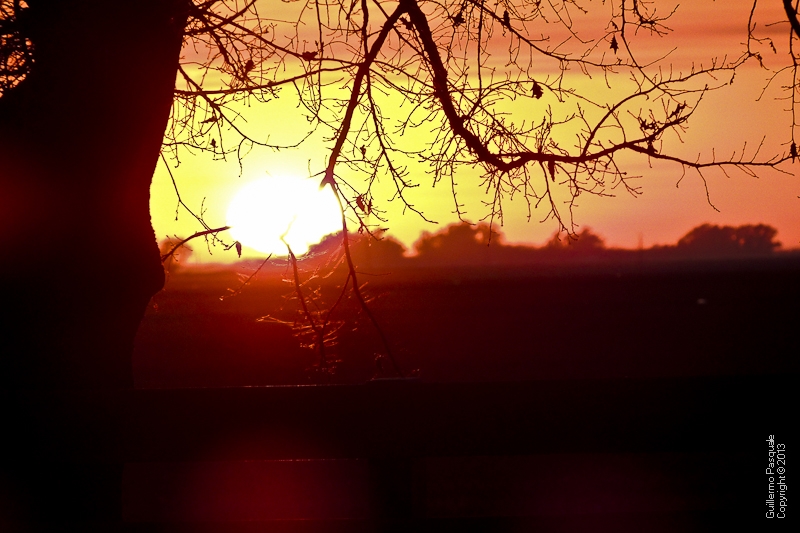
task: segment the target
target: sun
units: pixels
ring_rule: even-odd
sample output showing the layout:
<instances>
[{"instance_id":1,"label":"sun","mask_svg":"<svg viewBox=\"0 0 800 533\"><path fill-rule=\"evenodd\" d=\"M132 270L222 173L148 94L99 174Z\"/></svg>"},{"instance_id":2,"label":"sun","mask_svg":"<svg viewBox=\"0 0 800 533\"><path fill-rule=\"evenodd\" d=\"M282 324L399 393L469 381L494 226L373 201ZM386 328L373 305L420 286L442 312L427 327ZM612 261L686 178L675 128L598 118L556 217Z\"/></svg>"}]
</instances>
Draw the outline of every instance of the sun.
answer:
<instances>
[{"instance_id":1,"label":"sun","mask_svg":"<svg viewBox=\"0 0 800 533\"><path fill-rule=\"evenodd\" d=\"M319 189L318 181L288 176L278 176L256 180L245 185L238 191L229 205L226 218L233 238L248 247L263 253L284 256L288 255L287 247L282 238L290 245L295 256L306 253L311 245L318 243L325 236L342 229L341 215L338 204L330 187Z\"/></svg>"}]
</instances>

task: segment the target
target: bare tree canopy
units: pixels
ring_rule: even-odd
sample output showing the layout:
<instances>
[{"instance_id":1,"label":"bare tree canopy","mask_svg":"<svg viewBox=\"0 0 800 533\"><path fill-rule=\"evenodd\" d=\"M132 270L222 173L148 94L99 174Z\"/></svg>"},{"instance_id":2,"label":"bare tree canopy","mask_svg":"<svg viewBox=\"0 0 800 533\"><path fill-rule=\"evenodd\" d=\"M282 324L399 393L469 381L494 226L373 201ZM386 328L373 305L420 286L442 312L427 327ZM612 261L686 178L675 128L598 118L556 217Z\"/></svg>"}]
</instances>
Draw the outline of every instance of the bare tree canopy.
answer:
<instances>
[{"instance_id":1,"label":"bare tree canopy","mask_svg":"<svg viewBox=\"0 0 800 533\"><path fill-rule=\"evenodd\" d=\"M163 161L172 165L201 150L222 158L242 158L257 146L278 150L300 146L313 136L323 137L323 148L309 160L309 171L335 190L353 224L381 224L385 198L375 198L377 182L393 184L394 198L425 217L408 196L411 188L429 184L452 189L453 209L461 219L464 214L459 195L465 186L484 190L485 208L477 218L502 224L505 203L514 198L527 202L529 217L537 207L567 232L574 231L572 209L581 194L607 195L621 191L640 194L636 162L667 162L706 181L704 172L739 170L751 175L796 157L795 130L797 13L788 1L781 11L765 11L763 2L739 2L750 20L741 20L741 49L734 55L681 61L670 37L679 7L675 2L630 0L603 2L587 0L519 1L448 0L443 2L351 0L276 2L265 0L214 0L203 2L175 2L174 15L187 21L171 119L164 138ZM765 144L763 132L739 132L741 148L726 156L682 144L688 125L707 95L731 85L745 67L759 65L772 77L768 83L785 87L792 121ZM35 47L25 30L26 1L4 0L0 12L2 43L0 95L22 82L35 61ZM287 106L295 108L290 121L251 121L248 108L274 109ZM199 210L183 204L204 226L198 230L209 231ZM774 36L785 30L789 48L784 49ZM782 60L765 62L765 54L779 50ZM430 176L408 171L423 162Z\"/></svg>"},{"instance_id":2,"label":"bare tree canopy","mask_svg":"<svg viewBox=\"0 0 800 533\"><path fill-rule=\"evenodd\" d=\"M575 232L571 211L580 195L639 194L636 165L664 162L705 182L705 172L742 172L753 177L763 169L784 172L797 155L795 105L797 98L796 9L787 1L763 15L764 2L743 2L741 48L738 54L685 61L673 49L670 37L678 6L666 1L519 0L490 3L479 0L319 1L225 0L152 2L141 8L146 15L135 23L96 0L62 2L55 8L35 0L0 1L0 149L4 167L2 177L18 228L3 237L5 246L36 251L31 261L46 264L45 249L68 259L74 282L65 296L52 299L56 307L72 301L105 317L109 302L84 297L99 281L80 265L97 247L76 238L76 228L90 228L110 255L125 258L132 318L162 280L157 249L146 211L152 168L159 161L169 169L198 151L241 161L255 148L280 150L314 143L308 173L335 192L341 206L344 250L356 294L360 288L347 241L348 229L371 232L384 224L385 196L375 197L379 182L394 188L392 198L425 218L410 196L412 187L437 185L451 191L453 211L463 216L461 194L467 187L485 192L484 221L503 223L504 208L512 197L542 210L564 230ZM786 130L725 132L741 139L740 148L726 155L682 141L689 125L710 93L722 93L749 67L760 69L787 99L776 104L789 110ZM203 211L184 204L176 181L179 207L189 209L201 225L194 233L215 242L221 224L206 224ZM20 288L47 278L43 266L25 272ZM271 121L249 120L248 107L274 110ZM81 342L95 345L88 328ZM9 275L22 276L22 267L13 266ZM57 316L79 316L58 307ZM31 309L31 324L41 313ZM416 173L422 163L429 175Z\"/></svg>"},{"instance_id":3,"label":"bare tree canopy","mask_svg":"<svg viewBox=\"0 0 800 533\"><path fill-rule=\"evenodd\" d=\"M512 198L524 199L530 210L539 206L566 231L573 232L572 208L580 194L608 195L619 190L639 194L633 162L672 162L679 173L705 177L705 171L739 171L752 175L795 158L794 126L788 127L765 150L763 132L740 132L740 149L725 156L682 144L690 121L709 93L726 89L746 66L763 67L765 50L776 50L773 33L762 31L766 23L781 23L789 38L788 56L772 67L773 84L785 83L793 114L797 63L793 47L796 38L787 20L759 20L758 2L753 2L749 20L742 20L741 52L733 56L700 58L683 64L670 47L671 22L679 7L673 2L620 1L488 2L476 0L380 2L382 1L276 2L208 2L192 7L172 118L165 139L165 154L180 159L183 150L209 151L219 157L242 157L257 145L278 150L297 146L315 134L325 136L325 150L310 160L310 172L335 190L351 222L364 226L366 214L381 222L382 206L374 194L378 181L393 183L394 197L424 218L409 197L409 188L430 184L451 188L454 212L463 215L459 194L466 185L486 191L483 220L503 223L503 206ZM246 107L288 99L297 109L290 136L285 122L248 124ZM408 171L422 161L430 174L423 178ZM478 182L463 184L465 174Z\"/></svg>"},{"instance_id":4,"label":"bare tree canopy","mask_svg":"<svg viewBox=\"0 0 800 533\"><path fill-rule=\"evenodd\" d=\"M716 2L722 17L730 6L744 7L739 53L687 62L676 59L669 40L677 6L674 0L286 0L0 0L0 248L0 288L5 304L0 330L6 349L0 358L0 389L105 389L114 393L86 398L117 398L99 405L89 401L43 409L60 395L23 395L33 413L49 413L53 420L26 420L26 406L9 400L8 459L15 464L0 473L12 521L50 527L67 520L80 525L121 522L122 464L106 464L121 448L115 422L97 443L80 431L64 431L64 421L88 419L61 415L79 407L104 421L121 420L126 406L115 392L133 387L132 356L135 333L150 299L163 286L164 275L148 209L153 172L159 163L171 171L182 160L200 152L241 162L251 151L313 146L308 172L336 194L342 213L342 248L349 269L333 307L321 310L305 305L314 295L304 287L293 260L295 285L308 323L304 338L317 346L321 371L333 366L324 349L341 323L332 312L349 289L374 324L348 242L349 231L377 232L385 217L385 195L375 195L381 182L394 190L389 196L424 218L427 214L413 202L412 188L436 186L451 190L453 210L463 218L463 190L470 188L485 191L484 221L501 223L511 197L543 210L560 228L573 233L572 209L580 195L607 195L616 190L638 194L636 163L667 163L704 181L706 172L784 172L797 155L798 20L796 2ZM768 85L786 98L776 104L789 113L785 128L725 132L741 139L733 154L683 143L683 137L710 94L722 93L750 67L764 69ZM200 224L193 233L216 243L224 224L205 222L203 210L184 203L175 180L179 209L188 209ZM381 374L409 375L391 356L385 334L376 328L386 351L375 360ZM741 247L773 243L769 228L755 228L753 235L734 235ZM53 465L50 449L78 458L95 457L96 463ZM247 109L257 106L271 113L269 121L252 120ZM428 175L411 170L422 163ZM596 320L614 336L619 332ZM236 242L223 245L240 251Z\"/></svg>"}]
</instances>

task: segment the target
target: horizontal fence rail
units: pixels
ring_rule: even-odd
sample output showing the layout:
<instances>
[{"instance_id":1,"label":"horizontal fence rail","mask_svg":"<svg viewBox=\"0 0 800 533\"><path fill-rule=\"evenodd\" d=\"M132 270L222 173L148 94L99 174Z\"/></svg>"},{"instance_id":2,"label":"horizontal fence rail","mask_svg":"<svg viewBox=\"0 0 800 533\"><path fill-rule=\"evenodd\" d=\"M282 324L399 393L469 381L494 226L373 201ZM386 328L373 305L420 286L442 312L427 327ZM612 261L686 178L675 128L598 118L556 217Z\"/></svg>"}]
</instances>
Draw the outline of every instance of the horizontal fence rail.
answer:
<instances>
[{"instance_id":1,"label":"horizontal fence rail","mask_svg":"<svg viewBox=\"0 0 800 533\"><path fill-rule=\"evenodd\" d=\"M635 465L638 457L651 457L666 472L674 461L687 488L700 483L702 490L688 489L697 503L679 503L677 516L667 504L649 508L653 523L713 521L718 513L731 512L753 497L754 511L760 498L759 479L768 435L791 425L790 394L797 376L752 376L478 383L429 383L399 380L374 381L363 385L107 391L1 391L0 398L5 426L6 461L44 461L50 464L143 465L136 475L157 479L160 463L297 460L346 460L336 464L363 473L370 504L353 507L357 516L349 521L333 520L320 511L309 521L272 521L268 527L250 523L216 529L210 524L184 527L196 531L305 531L374 530L375 519L434 531L443 529L509 531L519 527L519 508L537 507L536 500L562 502L539 488L513 506L498 499L493 508L481 505L494 488L468 488L459 479L460 470L484 471L482 484L500 483L494 470L524 470L561 480L546 468L583 461L591 468L598 454ZM622 532L629 517L605 514L603 520ZM167 529L145 524L128 524L130 531L182 530L179 524ZM461 510L447 491L472 504L472 509ZM561 509L561 513L575 524L592 522ZM281 517L279 511L261 511L254 516ZM570 466L580 482L580 467ZM746 461L741 473L730 471ZM593 496L582 504L591 509ZM539 526L553 518L539 518ZM702 474L719 479L700 479Z\"/></svg>"},{"instance_id":2,"label":"horizontal fence rail","mask_svg":"<svg viewBox=\"0 0 800 533\"><path fill-rule=\"evenodd\" d=\"M57 460L94 460L120 462L159 461L360 458L531 454L561 452L714 451L740 452L750 450L753 430L768 430L771 423L789 415L788 394L796 380L793 376L753 376L745 377L678 378L481 383L372 382L359 386L252 387L211 389L34 392L2 391L3 417L7 425L18 429L16 434L7 436L6 445L19 441L25 454Z\"/></svg>"}]
</instances>

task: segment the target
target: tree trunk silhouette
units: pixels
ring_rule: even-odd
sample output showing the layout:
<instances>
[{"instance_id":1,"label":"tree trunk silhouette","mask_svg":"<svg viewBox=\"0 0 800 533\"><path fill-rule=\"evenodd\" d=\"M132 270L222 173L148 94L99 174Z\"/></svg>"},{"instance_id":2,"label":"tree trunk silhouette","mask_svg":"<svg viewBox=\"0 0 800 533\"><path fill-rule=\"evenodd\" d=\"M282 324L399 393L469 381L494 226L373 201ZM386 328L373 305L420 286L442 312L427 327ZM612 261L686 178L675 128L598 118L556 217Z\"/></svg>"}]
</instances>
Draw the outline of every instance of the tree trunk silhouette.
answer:
<instances>
[{"instance_id":1,"label":"tree trunk silhouette","mask_svg":"<svg viewBox=\"0 0 800 533\"><path fill-rule=\"evenodd\" d=\"M163 284L163 272L149 214L149 190L170 110L186 17L186 2L162 0L107 2L103 0L64 0L57 2L27 1L30 6L15 23L33 45L33 62L25 80L0 96L0 289L3 301L0 323L0 391L4 396L4 457L0 466L0 530L15 530L15 525L81 523L120 523L122 464L92 458L86 433L112 444L119 439L120 396L113 391L133 386L131 362L134 336L149 299ZM59 404L57 389L105 389L104 400L92 392L88 403ZM73 450L62 457L39 451L47 441L58 441L57 450ZM86 419L93 431L71 421Z\"/></svg>"},{"instance_id":2,"label":"tree trunk silhouette","mask_svg":"<svg viewBox=\"0 0 800 533\"><path fill-rule=\"evenodd\" d=\"M32 43L34 62L27 79L0 98L0 186L2 190L2 271L3 317L0 328L5 347L0 364L0 386L15 388L116 388L132 386L131 358L133 338L149 298L163 286L163 275L149 214L149 190L171 104L186 15L180 1L151 0L110 4L101 0L74 0L48 3L32 1L20 26Z\"/></svg>"}]
</instances>

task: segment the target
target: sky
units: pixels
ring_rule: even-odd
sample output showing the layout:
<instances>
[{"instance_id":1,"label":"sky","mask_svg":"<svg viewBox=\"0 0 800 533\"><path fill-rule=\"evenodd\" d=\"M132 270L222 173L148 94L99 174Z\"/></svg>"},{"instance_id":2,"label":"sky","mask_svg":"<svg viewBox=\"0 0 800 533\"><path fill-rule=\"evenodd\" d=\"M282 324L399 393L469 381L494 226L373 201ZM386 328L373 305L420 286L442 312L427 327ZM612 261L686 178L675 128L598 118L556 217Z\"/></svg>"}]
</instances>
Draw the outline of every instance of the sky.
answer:
<instances>
[{"instance_id":1,"label":"sky","mask_svg":"<svg viewBox=\"0 0 800 533\"><path fill-rule=\"evenodd\" d=\"M800 184L790 164L780 168L786 173L766 169L754 177L738 171L707 170L703 179L691 172L683 176L679 165L649 163L645 157L623 160L627 173L642 177L634 181L643 194L635 197L623 190L611 190L612 197L580 196L572 213L576 231L588 227L605 238L608 246L630 248L673 243L699 224L735 225L765 223L775 227L785 248L800 248ZM172 236L185 237L203 228L187 213L178 207L171 176L177 181L182 200L212 227L227 225L226 210L239 189L264 177L305 179L323 168L332 144L321 131L298 148L281 150L255 149L239 162L234 157L224 161L202 153L183 153L179 165L169 158L158 163L151 190L151 217L158 240ZM738 72L735 83L707 96L680 139L672 138L670 148L692 159L698 155L725 157L746 145L745 154L750 156L764 137L763 156L787 153L791 135L791 116L782 86L790 82L785 73L764 90L769 73L752 63ZM645 59L676 49L661 66L685 71L693 66L708 65L713 57L736 57L744 50L748 14L753 2L701 0L681 5L668 26L674 30L667 38L656 39L643 35L634 38ZM420 185L407 192L407 199L433 223L424 220L392 198L393 190L389 184L380 185L375 200L387 221L368 220L388 229L387 233L410 249L422 232L434 232L457 220L450 184L433 185L426 165L409 165L409 176ZM303 115L290 97L240 109L248 125L269 136L270 140L290 145L302 137ZM558 229L554 220L540 221L547 213L534 209L529 219L526 203L512 200L505 205L501 231L509 243L541 245ZM780 2L771 2L767 12L762 1L756 15L758 36L774 36L778 54L761 45L766 66L776 70L787 63L788 24L769 26L765 23L781 20ZM478 222L487 212L480 203L486 200L478 173L467 168L457 175L459 201L464 203L468 222ZM231 262L237 258L235 252L211 248L195 240L191 262ZM614 96L596 79L581 86L596 99ZM388 121L403 109L390 101L383 111ZM424 132L406 132L408 140L416 140L424 147ZM523 120L532 110L516 107L507 108ZM251 257L264 255L245 246L242 256ZM662 14L675 3L656 2ZM612 87L625 84L626 80L610 78ZM235 238L221 233L222 238L231 243ZM498 45L498 61L502 53L502 43Z\"/></svg>"}]
</instances>

